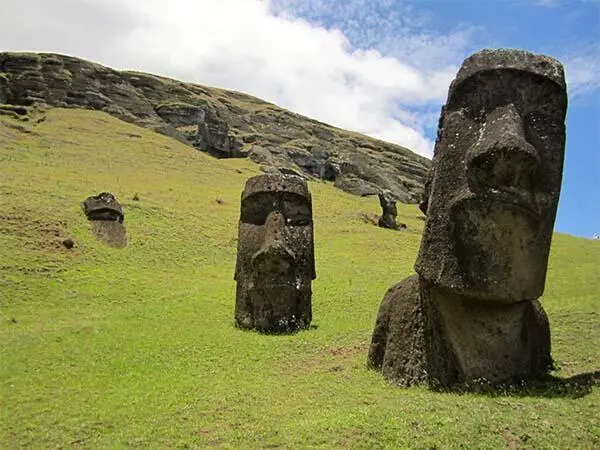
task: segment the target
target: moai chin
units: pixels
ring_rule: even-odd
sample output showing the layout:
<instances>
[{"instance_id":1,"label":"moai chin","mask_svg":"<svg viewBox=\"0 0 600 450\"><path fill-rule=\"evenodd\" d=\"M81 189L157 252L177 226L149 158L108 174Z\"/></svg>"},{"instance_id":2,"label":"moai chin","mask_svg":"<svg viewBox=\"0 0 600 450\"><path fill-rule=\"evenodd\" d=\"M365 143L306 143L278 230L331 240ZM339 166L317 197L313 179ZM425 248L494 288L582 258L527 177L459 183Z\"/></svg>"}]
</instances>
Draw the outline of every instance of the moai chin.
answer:
<instances>
[{"instance_id":1,"label":"moai chin","mask_svg":"<svg viewBox=\"0 0 600 450\"><path fill-rule=\"evenodd\" d=\"M538 299L543 293L550 245L561 183L564 153L567 95L562 65L555 59L518 50L482 50L466 59L450 87L447 102L442 111L425 200L420 206L428 215L415 268L418 273L388 290L380 308L369 354L369 363L396 384L406 385L424 381L443 386L483 379L495 383L546 373L551 365L549 324Z\"/></svg>"},{"instance_id":2,"label":"moai chin","mask_svg":"<svg viewBox=\"0 0 600 450\"><path fill-rule=\"evenodd\" d=\"M297 176L278 174L265 174L248 179L242 194L235 279L237 283L235 314L236 325L241 328L254 329L264 332L288 332L309 327L312 319L311 296L311 284L315 276L312 207L311 197L305 180Z\"/></svg>"}]
</instances>

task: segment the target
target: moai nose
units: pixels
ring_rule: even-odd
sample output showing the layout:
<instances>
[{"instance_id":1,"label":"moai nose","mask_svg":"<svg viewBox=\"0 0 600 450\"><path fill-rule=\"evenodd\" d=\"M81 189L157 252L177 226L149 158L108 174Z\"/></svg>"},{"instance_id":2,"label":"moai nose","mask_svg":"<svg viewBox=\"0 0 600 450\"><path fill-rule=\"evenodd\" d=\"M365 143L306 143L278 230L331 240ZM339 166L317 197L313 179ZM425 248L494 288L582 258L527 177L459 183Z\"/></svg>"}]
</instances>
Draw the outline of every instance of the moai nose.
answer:
<instances>
[{"instance_id":1,"label":"moai nose","mask_svg":"<svg viewBox=\"0 0 600 450\"><path fill-rule=\"evenodd\" d=\"M267 218L265 224L265 232L263 244L259 250L252 256L252 264L260 273L268 273L272 275L282 275L290 272L293 267L295 262L295 258L293 254L286 245L284 232L285 226L285 217L279 212L271 212Z\"/></svg>"},{"instance_id":2,"label":"moai nose","mask_svg":"<svg viewBox=\"0 0 600 450\"><path fill-rule=\"evenodd\" d=\"M517 188L527 190L532 190L535 183L535 178L540 167L540 158L535 148L526 140L522 117L513 105L508 105L497 108L489 114L481 132L480 138L470 149L467 156L467 164L470 181L479 186L488 186L492 188Z\"/></svg>"}]
</instances>

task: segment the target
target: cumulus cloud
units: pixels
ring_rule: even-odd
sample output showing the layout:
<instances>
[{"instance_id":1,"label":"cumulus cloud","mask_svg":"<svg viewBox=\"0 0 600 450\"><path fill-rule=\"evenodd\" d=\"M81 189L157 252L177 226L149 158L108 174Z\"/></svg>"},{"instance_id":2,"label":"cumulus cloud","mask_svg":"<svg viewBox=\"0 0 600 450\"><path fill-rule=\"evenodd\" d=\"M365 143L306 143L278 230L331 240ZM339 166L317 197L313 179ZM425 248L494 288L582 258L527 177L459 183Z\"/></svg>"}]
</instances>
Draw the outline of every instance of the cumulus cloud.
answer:
<instances>
[{"instance_id":1,"label":"cumulus cloud","mask_svg":"<svg viewBox=\"0 0 600 450\"><path fill-rule=\"evenodd\" d=\"M423 155L431 155L433 144L425 132L431 124L431 107L438 110L457 67L452 65L469 41L472 30L460 30L453 34L442 36L422 31L428 17L406 8L398 9L388 0L377 2L357 0L325 4L312 0L286 1L246 0L71 0L3 0L0 22L0 40L6 49L59 52L86 58L121 69L135 69L250 93L294 111L328 123L403 145Z\"/></svg>"}]
</instances>

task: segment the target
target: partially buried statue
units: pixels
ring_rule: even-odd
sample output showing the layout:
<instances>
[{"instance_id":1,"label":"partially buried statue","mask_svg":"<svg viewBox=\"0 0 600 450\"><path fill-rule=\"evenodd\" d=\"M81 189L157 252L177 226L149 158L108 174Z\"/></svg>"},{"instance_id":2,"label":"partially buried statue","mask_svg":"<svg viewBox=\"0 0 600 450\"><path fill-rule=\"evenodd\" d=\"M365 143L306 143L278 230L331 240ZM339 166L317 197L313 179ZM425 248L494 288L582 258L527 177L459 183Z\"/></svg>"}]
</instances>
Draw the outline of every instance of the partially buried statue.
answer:
<instances>
[{"instance_id":1,"label":"partially buried statue","mask_svg":"<svg viewBox=\"0 0 600 450\"><path fill-rule=\"evenodd\" d=\"M237 283L235 314L236 325L241 328L254 329L264 332L287 332L309 327L312 318L311 303L311 283L315 276L312 210L311 196L305 181L296 175L267 174L253 177L248 180L242 194L235 279Z\"/></svg>"},{"instance_id":2,"label":"partially buried statue","mask_svg":"<svg viewBox=\"0 0 600 450\"><path fill-rule=\"evenodd\" d=\"M92 223L92 234L99 240L112 247L119 248L124 248L127 244L127 240L125 227L123 223L124 219L123 209L112 193L107 192L103 192L95 196L90 196L82 204L83 210L87 217Z\"/></svg>"},{"instance_id":3,"label":"partially buried statue","mask_svg":"<svg viewBox=\"0 0 600 450\"><path fill-rule=\"evenodd\" d=\"M393 286L385 296L379 310L368 358L371 366L379 370L395 384L404 385L425 382L432 386L448 386L481 380L498 383L544 374L551 368L549 320L537 299L543 294L550 245L561 183L565 140L566 88L562 65L555 59L518 50L482 50L466 59L450 87L447 102L442 111L425 201L421 205L427 217L419 254L415 267L417 274Z\"/></svg>"},{"instance_id":4,"label":"partially buried statue","mask_svg":"<svg viewBox=\"0 0 600 450\"><path fill-rule=\"evenodd\" d=\"M396 202L392 196L390 191L385 190L379 193L378 196L382 210L382 214L378 221L378 226L383 228L394 229L398 229L399 227L396 222L397 212Z\"/></svg>"}]
</instances>

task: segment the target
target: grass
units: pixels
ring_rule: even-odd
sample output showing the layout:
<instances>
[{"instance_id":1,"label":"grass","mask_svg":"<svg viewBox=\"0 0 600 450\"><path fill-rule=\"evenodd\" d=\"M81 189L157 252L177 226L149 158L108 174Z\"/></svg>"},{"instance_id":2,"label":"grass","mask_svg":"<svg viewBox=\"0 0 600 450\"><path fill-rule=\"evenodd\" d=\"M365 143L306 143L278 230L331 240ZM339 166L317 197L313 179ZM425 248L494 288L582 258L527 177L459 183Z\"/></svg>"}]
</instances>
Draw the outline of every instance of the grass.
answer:
<instances>
[{"instance_id":1,"label":"grass","mask_svg":"<svg viewBox=\"0 0 600 450\"><path fill-rule=\"evenodd\" d=\"M599 263L600 244L564 235L554 236L544 304L551 320L554 354L563 381L510 392L468 394L431 392L422 387L398 390L364 365L378 304L389 286L411 273L423 224L416 206L398 205L399 219L409 230L398 232L380 229L362 221L358 214L377 214L378 199L353 197L325 183L310 183L314 206L317 276L313 286L314 328L291 336L265 336L233 328L234 270L240 193L247 178L257 173L257 167L246 160L216 160L168 138L94 111L51 109L37 126L0 116L0 448L204 448L600 448L600 391L588 381L570 377L600 369ZM80 207L82 199L108 189L124 204L129 244L125 249L112 249L95 240ZM69 251L60 244L65 237L73 237L76 247Z\"/></svg>"}]
</instances>

